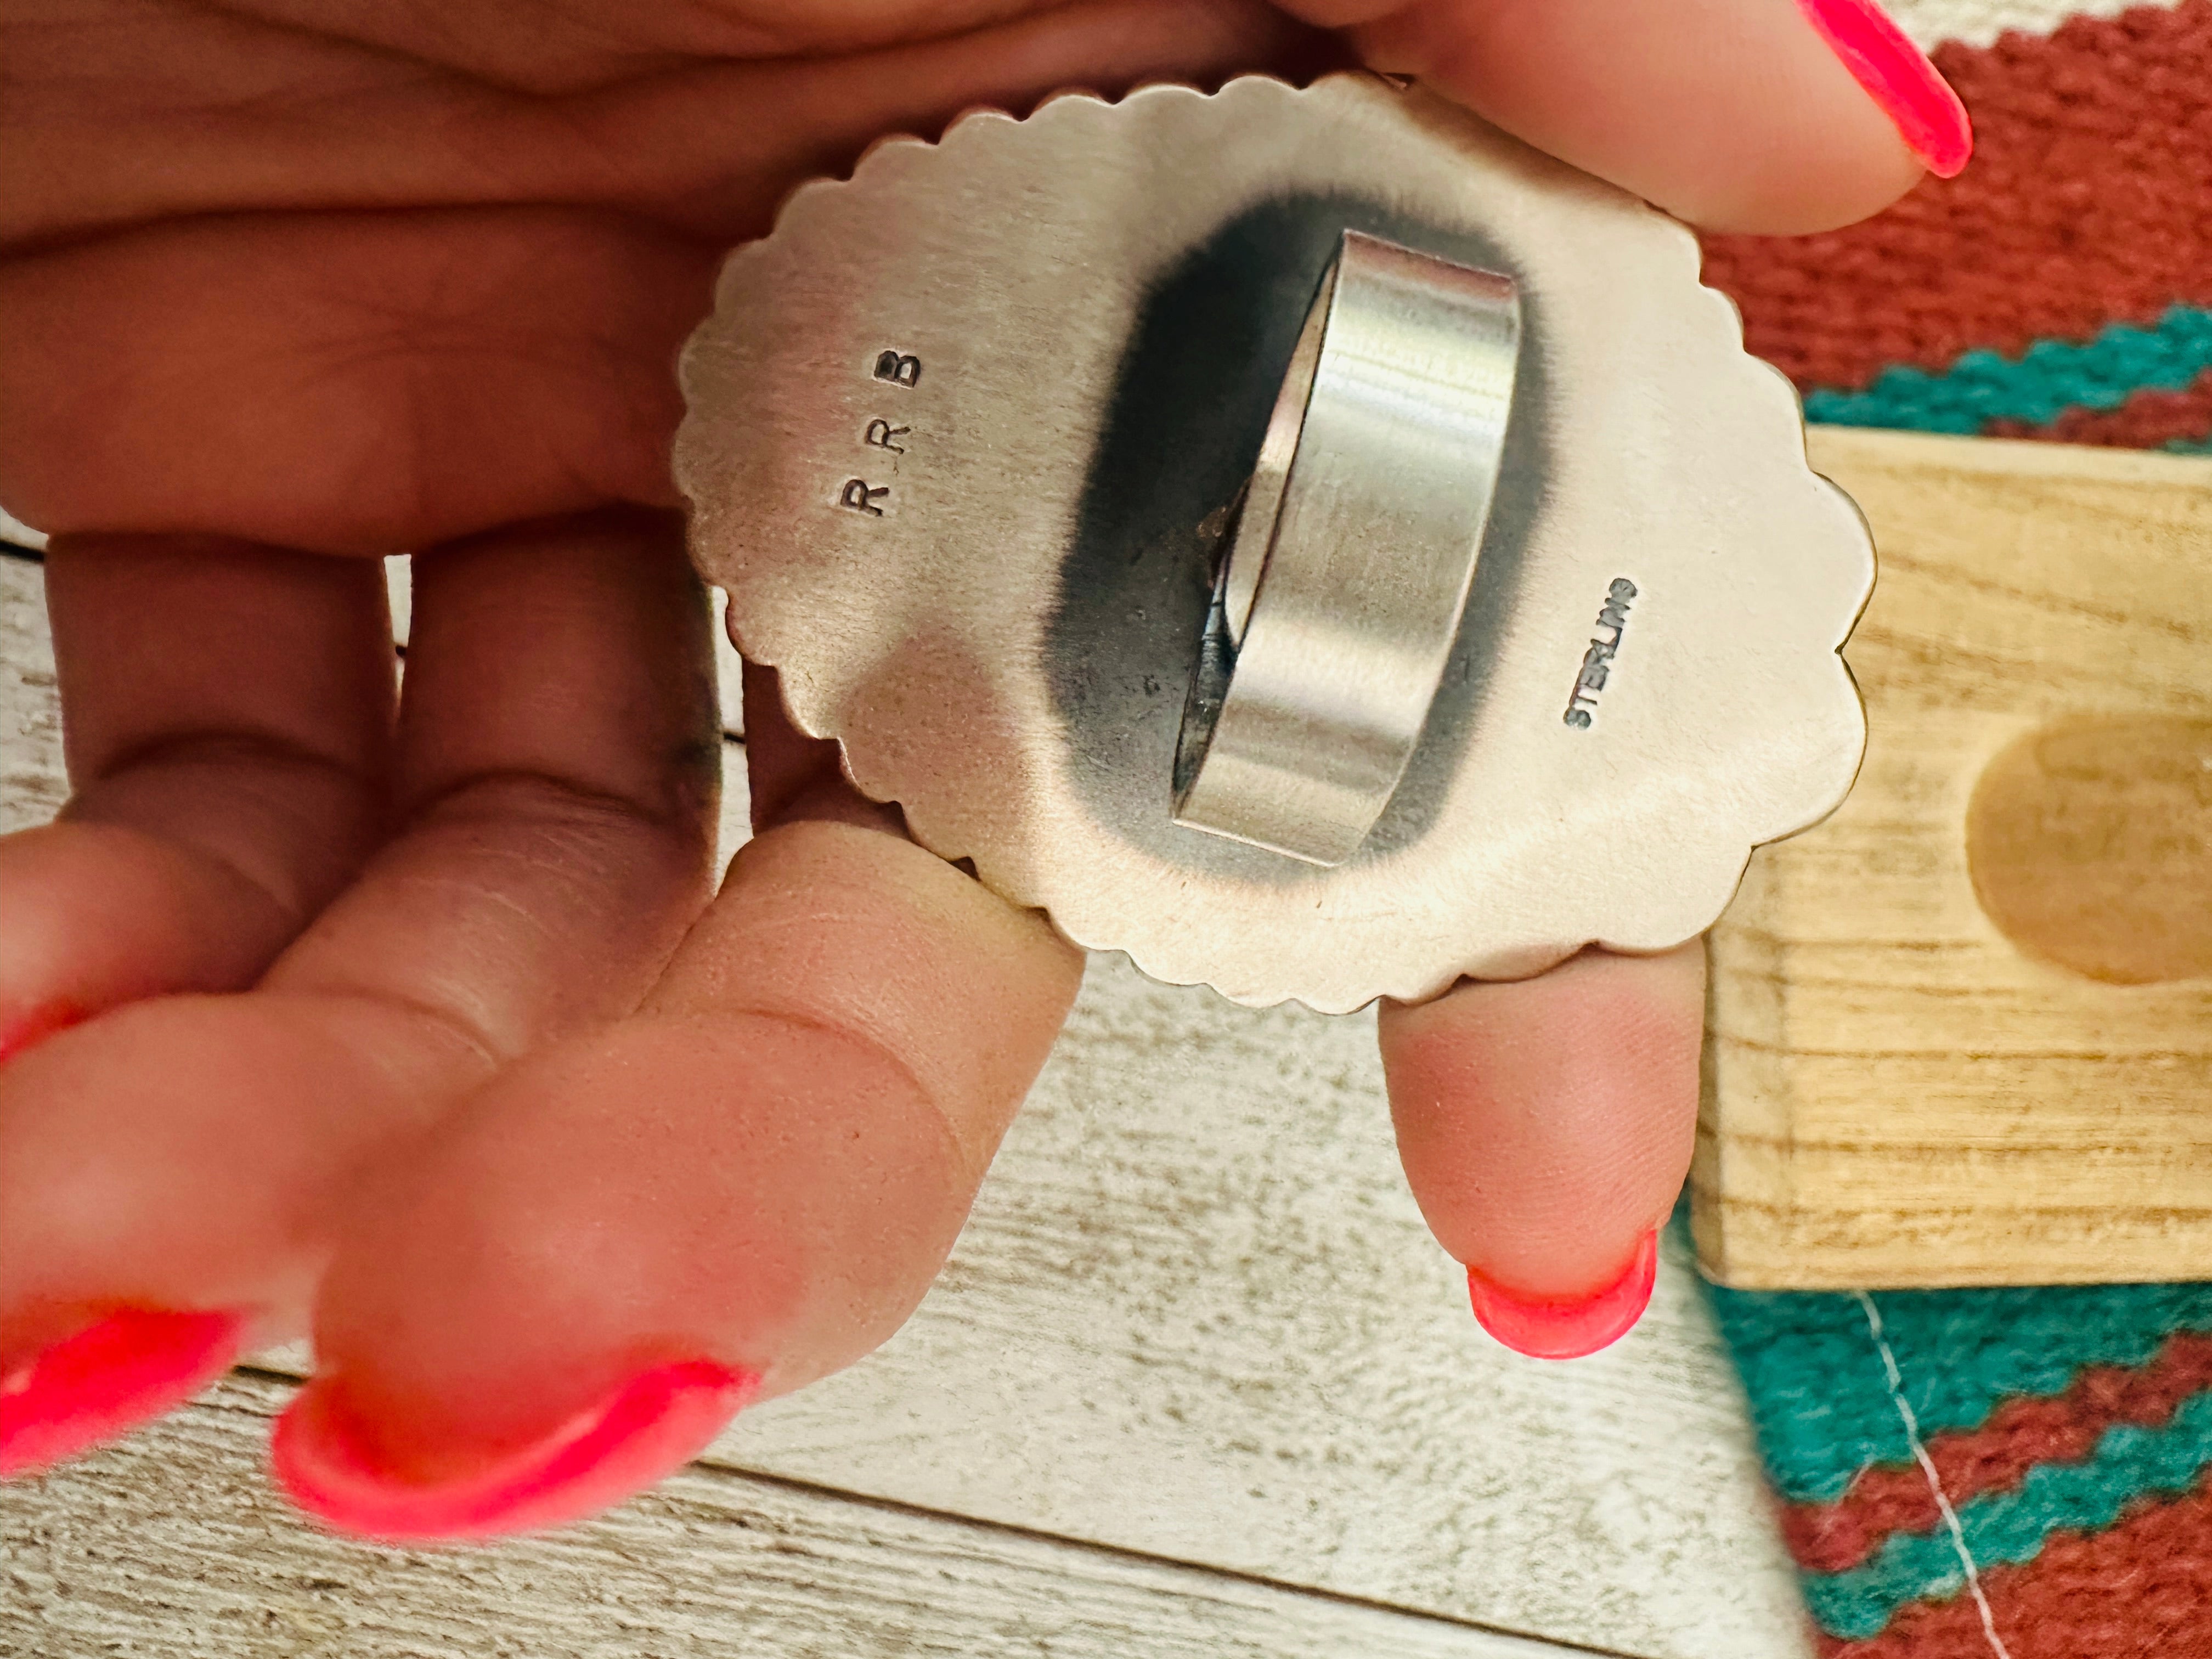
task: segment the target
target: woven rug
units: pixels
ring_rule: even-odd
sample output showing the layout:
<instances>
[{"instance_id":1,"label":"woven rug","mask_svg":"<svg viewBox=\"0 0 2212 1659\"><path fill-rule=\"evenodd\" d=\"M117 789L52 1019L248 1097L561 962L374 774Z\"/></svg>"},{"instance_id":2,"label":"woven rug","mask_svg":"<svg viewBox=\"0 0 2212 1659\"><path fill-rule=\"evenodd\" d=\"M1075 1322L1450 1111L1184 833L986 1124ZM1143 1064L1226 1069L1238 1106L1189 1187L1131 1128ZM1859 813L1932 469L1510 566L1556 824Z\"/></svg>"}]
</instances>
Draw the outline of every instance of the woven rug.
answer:
<instances>
[{"instance_id":1,"label":"woven rug","mask_svg":"<svg viewBox=\"0 0 2212 1659\"><path fill-rule=\"evenodd\" d=\"M1798 1565L1823 1659L2199 1659L2212 1651L2212 1285L2184 1285L1847 1294L1715 1291L1723 1330L1747 1385L1789 1548Z\"/></svg>"},{"instance_id":2,"label":"woven rug","mask_svg":"<svg viewBox=\"0 0 2212 1659\"><path fill-rule=\"evenodd\" d=\"M1743 1376L1823 1659L2212 1659L2212 1285L1854 1294L1714 1293L1723 1328ZM2039 0L1905 0L1891 9L1961 93L1977 129L1976 158L1955 181L1929 181L1890 212L1841 233L1802 239L1709 240L1706 278L1738 299L1751 348L1792 375L1814 421L2212 453L2212 0L2083 16Z\"/></svg>"},{"instance_id":3,"label":"woven rug","mask_svg":"<svg viewBox=\"0 0 2212 1659\"><path fill-rule=\"evenodd\" d=\"M1849 230L1804 239L1709 239L1705 280L1735 296L1744 313L1747 345L1796 380L1814 421L2212 453L2212 0L2133 8L2112 17L2058 18L2039 0L1922 0L1891 7L1960 93L1976 129L1975 157L1957 179L1927 181L1893 210ZM2048 33L1993 30L2044 13Z\"/></svg>"}]
</instances>

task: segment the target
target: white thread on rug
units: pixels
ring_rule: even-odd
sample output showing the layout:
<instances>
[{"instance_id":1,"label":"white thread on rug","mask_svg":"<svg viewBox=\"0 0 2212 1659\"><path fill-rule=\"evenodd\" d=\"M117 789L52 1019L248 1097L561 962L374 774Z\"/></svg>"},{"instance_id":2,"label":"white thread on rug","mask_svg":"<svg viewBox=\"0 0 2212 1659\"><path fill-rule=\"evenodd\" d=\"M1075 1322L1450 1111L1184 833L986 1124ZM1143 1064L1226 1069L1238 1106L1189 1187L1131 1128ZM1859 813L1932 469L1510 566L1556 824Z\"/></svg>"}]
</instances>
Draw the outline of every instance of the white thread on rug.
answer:
<instances>
[{"instance_id":1,"label":"white thread on rug","mask_svg":"<svg viewBox=\"0 0 2212 1659\"><path fill-rule=\"evenodd\" d=\"M1909 1446L1929 1485L1963 1569L1966 1589L1976 1604L1985 1637L1996 1659L2013 1659L1997 1631L1958 1515L1942 1486L1941 1478L1921 1437L1917 1417L1903 1394L1900 1370L1887 1338L1879 1312L1868 1291L1854 1291L1885 1370L1888 1389L1905 1430Z\"/></svg>"}]
</instances>

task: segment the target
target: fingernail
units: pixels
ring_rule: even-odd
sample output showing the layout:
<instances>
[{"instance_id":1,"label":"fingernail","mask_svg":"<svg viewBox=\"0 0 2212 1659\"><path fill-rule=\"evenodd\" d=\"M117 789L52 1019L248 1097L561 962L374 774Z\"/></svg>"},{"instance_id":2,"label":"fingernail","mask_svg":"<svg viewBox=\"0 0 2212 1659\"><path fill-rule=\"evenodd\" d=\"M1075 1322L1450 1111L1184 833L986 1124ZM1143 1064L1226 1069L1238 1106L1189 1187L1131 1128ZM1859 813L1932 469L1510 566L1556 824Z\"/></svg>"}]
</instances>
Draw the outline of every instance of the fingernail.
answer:
<instances>
[{"instance_id":1,"label":"fingernail","mask_svg":"<svg viewBox=\"0 0 2212 1659\"><path fill-rule=\"evenodd\" d=\"M1971 124L1960 100L1929 60L1874 0L1799 0L1801 10L1898 129L1910 148L1930 172L1942 178L1953 178L1965 167L1973 149Z\"/></svg>"},{"instance_id":2,"label":"fingernail","mask_svg":"<svg viewBox=\"0 0 2212 1659\"><path fill-rule=\"evenodd\" d=\"M184 1401L233 1364L245 1322L239 1312L172 1312L127 1309L108 1316L46 1348L0 1379L0 1477L40 1469L113 1437Z\"/></svg>"},{"instance_id":3,"label":"fingernail","mask_svg":"<svg viewBox=\"0 0 2212 1659\"><path fill-rule=\"evenodd\" d=\"M271 1441L271 1466L279 1484L301 1509L338 1530L383 1540L483 1537L556 1526L596 1512L651 1485L696 1456L757 1389L757 1377L709 1361L687 1361L645 1370L527 1444L459 1460L463 1472L426 1478L397 1467L336 1376L317 1377L281 1416Z\"/></svg>"},{"instance_id":4,"label":"fingernail","mask_svg":"<svg viewBox=\"0 0 2212 1659\"><path fill-rule=\"evenodd\" d=\"M72 1003L57 1000L33 1006L11 1018L0 1019L0 1065L47 1037L84 1020L87 1012Z\"/></svg>"},{"instance_id":5,"label":"fingernail","mask_svg":"<svg viewBox=\"0 0 2212 1659\"><path fill-rule=\"evenodd\" d=\"M1529 1298L1505 1290L1469 1269L1468 1282L1474 1313L1484 1329L1501 1343L1528 1357L1556 1359L1582 1358L1609 1346L1632 1328L1649 1304L1656 1279L1657 1237L1656 1230L1644 1235L1626 1269L1605 1288L1583 1298Z\"/></svg>"}]
</instances>

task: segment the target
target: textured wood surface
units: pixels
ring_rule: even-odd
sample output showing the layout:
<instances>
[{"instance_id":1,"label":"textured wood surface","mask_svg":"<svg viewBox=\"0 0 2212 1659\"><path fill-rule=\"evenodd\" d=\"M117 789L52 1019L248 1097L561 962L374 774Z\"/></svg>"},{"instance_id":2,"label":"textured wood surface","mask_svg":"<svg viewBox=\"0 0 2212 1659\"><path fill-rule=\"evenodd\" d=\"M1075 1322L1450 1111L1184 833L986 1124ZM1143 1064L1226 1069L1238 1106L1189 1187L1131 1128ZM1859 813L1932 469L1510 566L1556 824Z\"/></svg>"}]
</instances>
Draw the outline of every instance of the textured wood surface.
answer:
<instances>
[{"instance_id":1,"label":"textured wood surface","mask_svg":"<svg viewBox=\"0 0 2212 1659\"><path fill-rule=\"evenodd\" d=\"M1761 1487L1741 1401L1681 1251L1669 1252L1650 1316L1616 1349L1565 1367L1516 1358L1476 1331L1455 1269L1428 1237L1396 1170L1369 1018L1239 1010L1202 992L1152 986L1116 958L1096 959L1072 1024L995 1165L942 1283L881 1353L823 1384L742 1417L696 1469L590 1528L492 1551L392 1557L334 1544L281 1520L254 1468L268 1384L245 1376L167 1426L27 1487L0 1489L0 1538L15 1565L0 1625L29 1654L242 1654L849 1655L1019 1651L1110 1656L1312 1652L1516 1655L1471 1626L1648 1659L1786 1659L1802 1651L1802 1614ZM58 731L33 562L0 559L0 735L7 828L44 817L61 797Z\"/></svg>"},{"instance_id":2,"label":"textured wood surface","mask_svg":"<svg viewBox=\"0 0 2212 1659\"><path fill-rule=\"evenodd\" d=\"M2212 461L2021 444L1818 430L1814 458L1869 514L1881 557L1875 597L1846 652L1869 705L1869 757L1851 798L1828 824L1756 856L1739 898L1714 934L1708 1093L1693 1183L1700 1262L1723 1283L1784 1287L1923 1285L2212 1278L2212 994L2198 918L2212 915ZM1978 866L1969 868L1967 817L1984 775ZM2038 756L2047 796L2027 800Z\"/></svg>"},{"instance_id":3,"label":"textured wood surface","mask_svg":"<svg viewBox=\"0 0 2212 1659\"><path fill-rule=\"evenodd\" d=\"M1048 1654L1065 1659L1327 1659L1348 1653L1426 1659L1555 1659L1564 1650L1440 1620L710 1468L692 1468L616 1513L556 1534L489 1548L398 1553L339 1540L303 1524L269 1492L254 1470L266 1423L289 1390L276 1381L245 1373L122 1449L54 1473L0 1507L6 1588L0 1595L0 1654L177 1659L665 1659L678 1655L817 1656Z\"/></svg>"},{"instance_id":4,"label":"textured wood surface","mask_svg":"<svg viewBox=\"0 0 2212 1659\"><path fill-rule=\"evenodd\" d=\"M0 544L0 834L46 822L62 805L69 793L62 758L60 720L52 652L44 611L40 565Z\"/></svg>"}]
</instances>

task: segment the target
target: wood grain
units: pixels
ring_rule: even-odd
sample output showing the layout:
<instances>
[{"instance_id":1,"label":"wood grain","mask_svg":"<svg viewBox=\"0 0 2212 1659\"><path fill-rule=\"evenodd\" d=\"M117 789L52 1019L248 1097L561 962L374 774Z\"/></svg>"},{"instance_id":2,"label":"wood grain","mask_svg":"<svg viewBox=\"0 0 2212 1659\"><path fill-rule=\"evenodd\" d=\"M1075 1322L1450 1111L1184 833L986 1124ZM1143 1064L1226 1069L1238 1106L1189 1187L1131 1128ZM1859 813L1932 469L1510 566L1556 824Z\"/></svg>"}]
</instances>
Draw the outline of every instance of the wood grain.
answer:
<instances>
[{"instance_id":1,"label":"wood grain","mask_svg":"<svg viewBox=\"0 0 2212 1659\"><path fill-rule=\"evenodd\" d=\"M244 1373L136 1439L0 1497L0 1654L72 1659L672 1659L672 1656L1051 1654L1058 1659L1329 1659L1348 1653L1417 1659L1561 1659L1570 1650L1354 1602L708 1468L683 1472L644 1498L585 1524L497 1547L403 1552L357 1545L317 1531L285 1510L254 1474L266 1423L289 1390L273 1380Z\"/></svg>"},{"instance_id":2,"label":"wood grain","mask_svg":"<svg viewBox=\"0 0 2212 1659\"><path fill-rule=\"evenodd\" d=\"M1894 1286L2212 1278L2212 980L2160 978L2202 958L2178 933L2119 947L2123 904L2150 905L2158 921L2212 907L2212 785L2182 776L2212 700L2212 461L2106 451L1831 430L1814 432L1814 462L1857 498L1874 527L1882 566L1874 599L1847 652L1869 708L1869 758L1852 797L1826 825L1756 856L1738 899L1713 935L1707 1096L1693 1179L1698 1260L1722 1283L1765 1287ZM1995 763L1984 803L1984 885L2016 937L2008 937L1978 896L1966 846L1969 804ZM2052 797L2033 811L1991 799L2018 787L2022 741L2045 755ZM2083 720L2104 723L2089 750L2141 777L2090 779L2064 752L2082 748ZM2117 733L2161 733L2168 777ZM2018 868L1996 869L2042 848L2041 890ZM2151 983L2117 983L2148 964ZM2074 950L2047 931L2072 926Z\"/></svg>"},{"instance_id":3,"label":"wood grain","mask_svg":"<svg viewBox=\"0 0 2212 1659\"><path fill-rule=\"evenodd\" d=\"M708 1455L702 1481L748 1473L1291 1587L1644 1659L1787 1659L1803 1652L1803 1618L1764 1493L1741 1398L1682 1249L1670 1247L1650 1315L1614 1350L1568 1366L1519 1359L1480 1336L1452 1265L1429 1238L1396 1169L1370 1018L1240 1010L1203 992L1152 985L1116 958L1096 958L1071 1026L1001 1153L944 1278L910 1325L878 1355L821 1385L743 1417ZM448 1597L518 1637L511 1652L830 1654L1043 1650L1075 1656L1222 1650L1430 1652L1393 1625L1369 1639L1322 1621L1313 1636L1187 1638L1172 1619L1053 1646L1018 1620L977 1637L994 1568L940 1579L928 1556L892 1556L884 1591L931 1636L907 1645L892 1624L840 1626L781 1576L756 1607L738 1575L767 1569L714 1528L756 1524L645 1499L615 1522L629 1601L575 1612L615 1544L564 1557L561 1538L366 1580L324 1571L296 1531L222 1595L191 1586L195 1553L228 1565L249 1547L225 1529L274 1525L200 1515L198 1493L255 1484L249 1440L234 1435L157 1480L164 1450L99 1500L55 1477L62 1499L0 1497L0 1526L12 1537L67 1534L76 1565L53 1573L84 1643L57 1653L283 1651L222 1645L239 1631L299 1629L300 1652L445 1653L428 1635L315 1649L319 1576L356 1584L396 1630L440 1630ZM0 735L7 771L58 799L58 725L29 626L9 635ZM650 1585L712 1581L716 1636L701 1636L686 1588L663 1608ZM37 566L0 559L0 592L36 614ZM137 1648L96 1644L142 1581L154 1611L128 1616ZM595 1633L558 1638L539 1616L550 1600ZM1041 1565L1005 1596L1050 1601ZM835 1536L860 1522L828 1510L805 1523Z\"/></svg>"},{"instance_id":4,"label":"wood grain","mask_svg":"<svg viewBox=\"0 0 2212 1659\"><path fill-rule=\"evenodd\" d=\"M52 648L45 616L42 570L37 561L0 548L0 835L46 822L60 809L68 794Z\"/></svg>"},{"instance_id":5,"label":"wood grain","mask_svg":"<svg viewBox=\"0 0 2212 1659\"><path fill-rule=\"evenodd\" d=\"M740 1420L712 1455L749 1468L1607 1649L1701 1659L1793 1654L1802 1614L1766 1510L1740 1393L1683 1252L1669 1249L1652 1308L1635 1334L1603 1354L1568 1366L1520 1358L1486 1339L1468 1318L1462 1276L1427 1235L1397 1169L1369 1019L1240 1010L1206 994L1150 984L1117 958L1096 958L1070 1029L1011 1134L943 1279L907 1328L871 1361Z\"/></svg>"}]
</instances>

